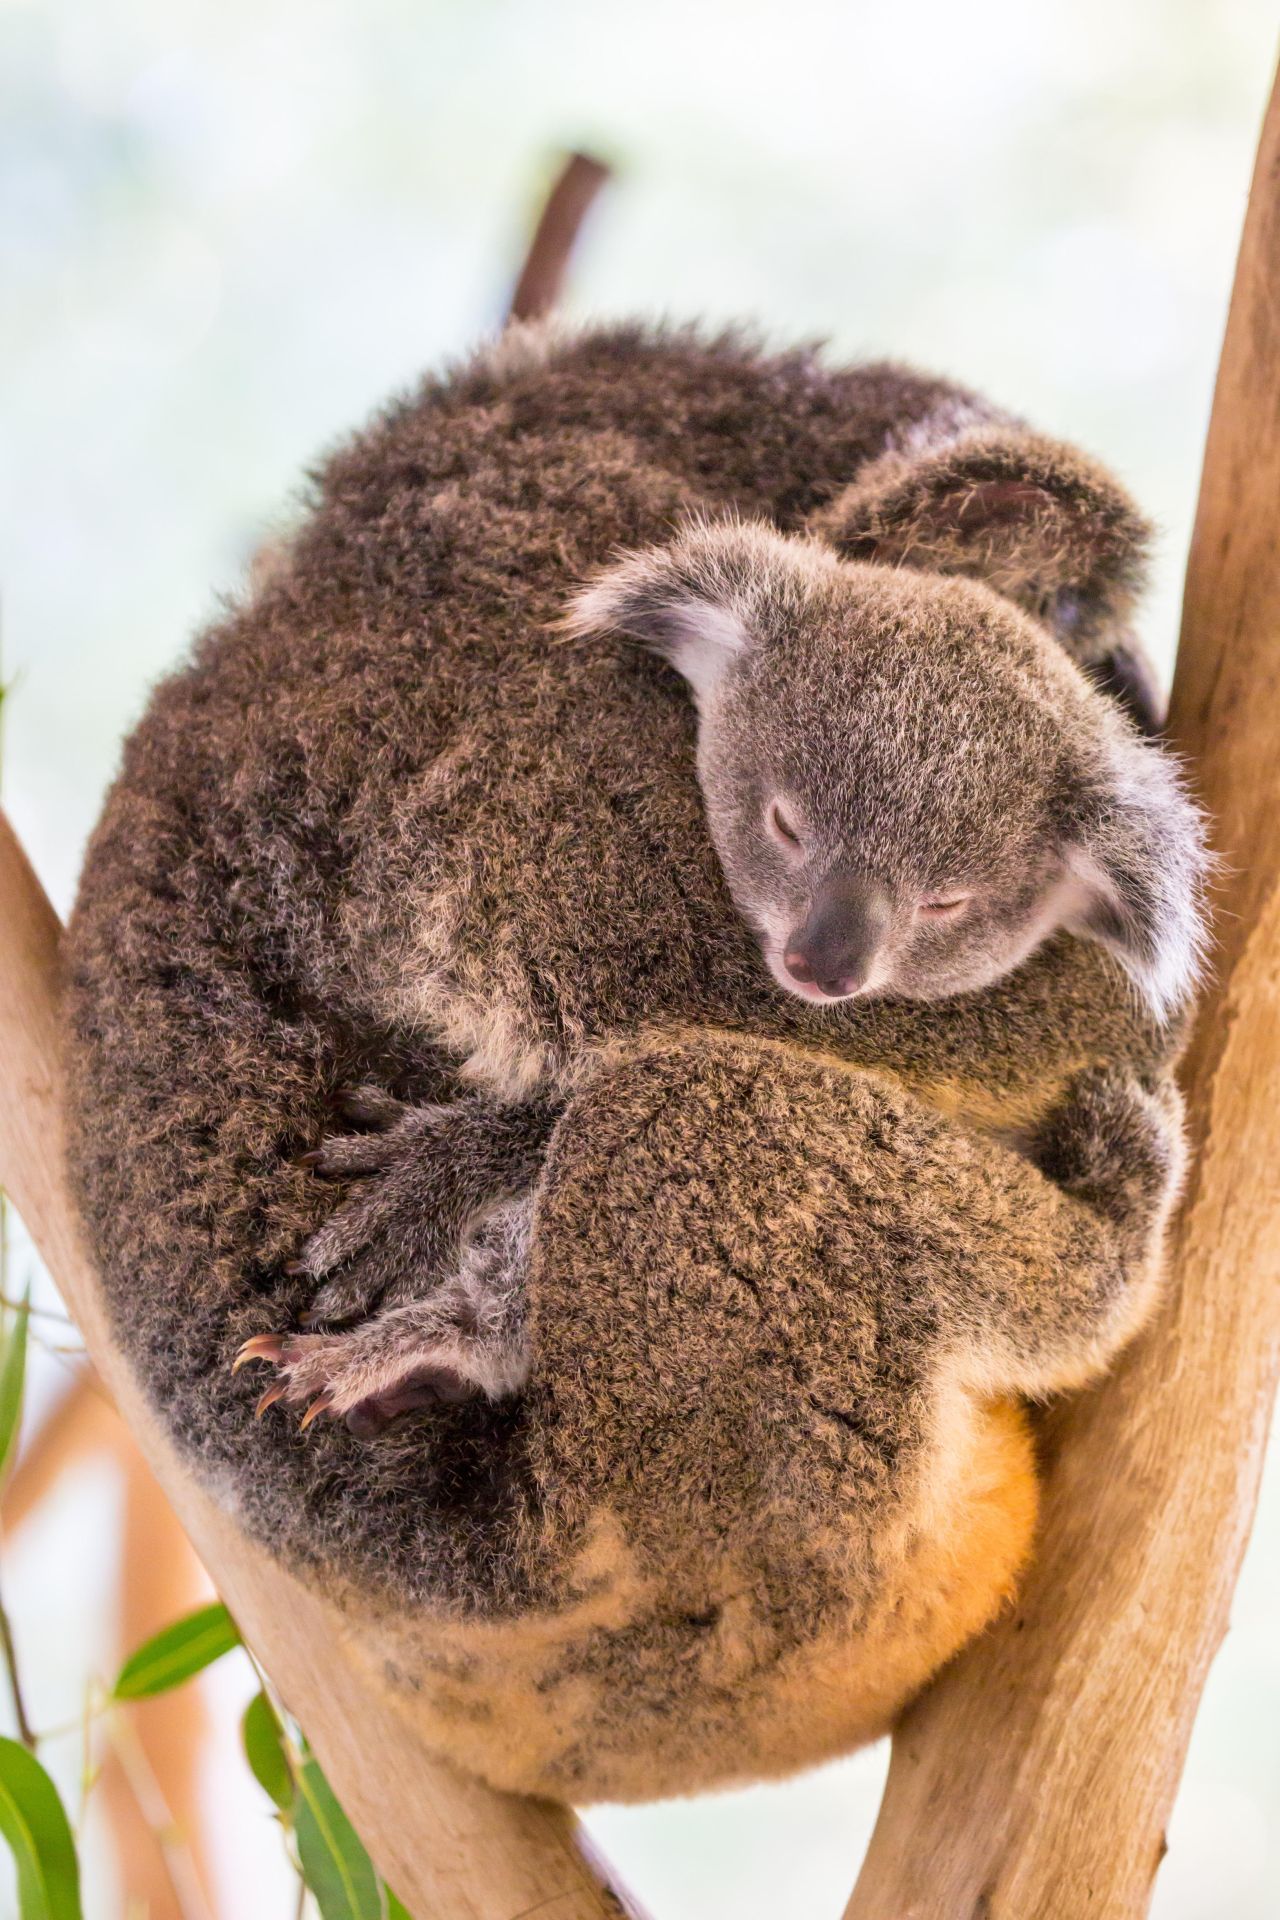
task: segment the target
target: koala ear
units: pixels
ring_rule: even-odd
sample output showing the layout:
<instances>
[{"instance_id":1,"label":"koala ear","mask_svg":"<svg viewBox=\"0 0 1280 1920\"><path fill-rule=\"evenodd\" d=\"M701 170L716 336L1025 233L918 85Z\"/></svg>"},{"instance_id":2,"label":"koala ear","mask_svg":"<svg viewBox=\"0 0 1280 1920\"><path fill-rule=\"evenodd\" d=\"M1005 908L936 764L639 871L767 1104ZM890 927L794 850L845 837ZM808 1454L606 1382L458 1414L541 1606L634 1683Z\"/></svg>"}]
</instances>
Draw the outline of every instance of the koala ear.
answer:
<instances>
[{"instance_id":1,"label":"koala ear","mask_svg":"<svg viewBox=\"0 0 1280 1920\"><path fill-rule=\"evenodd\" d=\"M793 607L814 576L828 574L838 565L831 552L810 541L783 536L763 524L731 522L684 527L668 546L649 548L624 557L588 585L570 605L561 626L573 637L612 632L666 658L686 679L701 710L731 665L770 630L779 613Z\"/></svg>"},{"instance_id":2,"label":"koala ear","mask_svg":"<svg viewBox=\"0 0 1280 1920\"><path fill-rule=\"evenodd\" d=\"M610 632L634 642L670 662L686 679L699 706L703 705L730 664L749 644L748 628L735 608L685 577L661 549L631 555L589 585L572 603L565 624L571 633Z\"/></svg>"},{"instance_id":3,"label":"koala ear","mask_svg":"<svg viewBox=\"0 0 1280 1920\"><path fill-rule=\"evenodd\" d=\"M811 525L848 557L978 578L1047 623L1079 665L1101 660L1143 582L1149 529L1130 499L1104 469L1070 446L1011 424L979 424L931 435L927 421L865 469L861 477L815 515Z\"/></svg>"},{"instance_id":4,"label":"koala ear","mask_svg":"<svg viewBox=\"0 0 1280 1920\"><path fill-rule=\"evenodd\" d=\"M1175 762L1164 750L1118 729L1106 740L1102 763L1085 791L1077 834L1067 851L1067 863L1079 890L1077 904L1066 924L1071 931L1101 943L1121 962L1159 1020L1169 1020L1190 997L1202 972L1207 941L1205 894L1212 867L1203 816L1187 791Z\"/></svg>"}]
</instances>

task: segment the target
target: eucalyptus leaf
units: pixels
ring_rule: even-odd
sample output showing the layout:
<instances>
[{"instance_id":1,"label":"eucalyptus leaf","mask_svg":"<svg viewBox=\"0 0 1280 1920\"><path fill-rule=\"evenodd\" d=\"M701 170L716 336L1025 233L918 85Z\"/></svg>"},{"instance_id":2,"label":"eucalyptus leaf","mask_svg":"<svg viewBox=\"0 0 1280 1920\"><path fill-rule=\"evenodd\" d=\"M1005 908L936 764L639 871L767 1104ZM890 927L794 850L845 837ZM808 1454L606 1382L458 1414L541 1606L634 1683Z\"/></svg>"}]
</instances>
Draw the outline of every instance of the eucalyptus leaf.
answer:
<instances>
[{"instance_id":1,"label":"eucalyptus leaf","mask_svg":"<svg viewBox=\"0 0 1280 1920\"><path fill-rule=\"evenodd\" d=\"M0 1481L6 1472L20 1427L23 1398L28 1331L30 1317L28 1304L24 1302L16 1311L5 1331L2 1356L0 1360Z\"/></svg>"},{"instance_id":2,"label":"eucalyptus leaf","mask_svg":"<svg viewBox=\"0 0 1280 1920\"><path fill-rule=\"evenodd\" d=\"M283 1731L275 1710L266 1694L260 1690L250 1701L243 1716L241 1731L245 1754L255 1779L282 1812L291 1813L294 1801L294 1782L285 1749Z\"/></svg>"},{"instance_id":3,"label":"eucalyptus leaf","mask_svg":"<svg viewBox=\"0 0 1280 1920\"><path fill-rule=\"evenodd\" d=\"M0 1737L0 1831L11 1850L16 1864L20 1920L82 1920L78 1863L71 1831L55 1786L40 1762L21 1743Z\"/></svg>"},{"instance_id":4,"label":"eucalyptus leaf","mask_svg":"<svg viewBox=\"0 0 1280 1920\"><path fill-rule=\"evenodd\" d=\"M149 1697L182 1684L240 1643L239 1633L226 1608L218 1602L192 1612L150 1638L126 1660L115 1682L112 1698L123 1701Z\"/></svg>"},{"instance_id":5,"label":"eucalyptus leaf","mask_svg":"<svg viewBox=\"0 0 1280 1920\"><path fill-rule=\"evenodd\" d=\"M386 1910L387 1920L412 1920L407 1910L390 1888L384 1884L383 1889L386 1901Z\"/></svg>"},{"instance_id":6,"label":"eucalyptus leaf","mask_svg":"<svg viewBox=\"0 0 1280 1920\"><path fill-rule=\"evenodd\" d=\"M300 1773L294 1818L295 1833L304 1881L315 1897L323 1920L383 1920L384 1910L379 1880L369 1857L316 1761L307 1759Z\"/></svg>"}]
</instances>

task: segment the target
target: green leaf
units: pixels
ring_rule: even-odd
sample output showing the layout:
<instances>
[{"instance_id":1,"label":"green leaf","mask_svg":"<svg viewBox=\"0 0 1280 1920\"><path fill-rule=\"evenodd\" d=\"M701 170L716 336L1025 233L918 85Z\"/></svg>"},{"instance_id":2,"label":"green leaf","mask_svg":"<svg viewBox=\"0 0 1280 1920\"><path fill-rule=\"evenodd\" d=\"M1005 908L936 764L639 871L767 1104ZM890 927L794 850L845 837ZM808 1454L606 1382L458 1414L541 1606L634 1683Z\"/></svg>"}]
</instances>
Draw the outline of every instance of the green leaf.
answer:
<instances>
[{"instance_id":1,"label":"green leaf","mask_svg":"<svg viewBox=\"0 0 1280 1920\"><path fill-rule=\"evenodd\" d=\"M21 1920L81 1920L78 1864L72 1835L55 1786L38 1760L16 1741L0 1737L0 1829L13 1854L16 1865Z\"/></svg>"},{"instance_id":2,"label":"green leaf","mask_svg":"<svg viewBox=\"0 0 1280 1920\"><path fill-rule=\"evenodd\" d=\"M112 1692L115 1700L129 1700L151 1696L178 1686L240 1643L240 1635L226 1608L218 1602L191 1613L158 1633L134 1652L122 1667Z\"/></svg>"},{"instance_id":3,"label":"green leaf","mask_svg":"<svg viewBox=\"0 0 1280 1920\"><path fill-rule=\"evenodd\" d=\"M30 1317L28 1305L25 1301L5 1331L3 1353L0 1359L0 1480L4 1475L21 1423L28 1330Z\"/></svg>"},{"instance_id":4,"label":"green leaf","mask_svg":"<svg viewBox=\"0 0 1280 1920\"><path fill-rule=\"evenodd\" d=\"M268 1696L260 1690L249 1702L242 1720L242 1742L249 1766L259 1784L282 1812L291 1813L294 1799L294 1783L284 1746L283 1729Z\"/></svg>"},{"instance_id":5,"label":"green leaf","mask_svg":"<svg viewBox=\"0 0 1280 1920\"><path fill-rule=\"evenodd\" d=\"M305 1761L299 1780L294 1825L303 1878L317 1900L323 1920L383 1920L383 1907L378 1878L368 1855L315 1760Z\"/></svg>"},{"instance_id":6,"label":"green leaf","mask_svg":"<svg viewBox=\"0 0 1280 1920\"><path fill-rule=\"evenodd\" d=\"M386 1906L387 1920L411 1920L411 1916L392 1890L384 1882L383 1890L386 1900Z\"/></svg>"}]
</instances>

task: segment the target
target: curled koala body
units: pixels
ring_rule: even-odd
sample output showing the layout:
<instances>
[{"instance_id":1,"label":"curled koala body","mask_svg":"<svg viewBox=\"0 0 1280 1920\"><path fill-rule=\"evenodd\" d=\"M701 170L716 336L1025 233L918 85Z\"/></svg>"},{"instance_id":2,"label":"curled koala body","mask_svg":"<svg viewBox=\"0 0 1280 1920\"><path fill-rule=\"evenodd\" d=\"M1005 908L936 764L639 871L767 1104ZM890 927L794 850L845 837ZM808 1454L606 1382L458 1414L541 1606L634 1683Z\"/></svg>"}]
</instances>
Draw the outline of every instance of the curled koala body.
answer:
<instances>
[{"instance_id":1,"label":"curled koala body","mask_svg":"<svg viewBox=\"0 0 1280 1920\"><path fill-rule=\"evenodd\" d=\"M1028 1549L1035 1506L1033 1457L1017 1400L1089 1379L1141 1322L1155 1290L1160 1231L1181 1167L1172 1022L1149 1011L1109 948L1166 1015L1184 994L1193 961L1195 854L1150 845L1173 792L1117 777L1063 830L1078 890L1042 925L1029 897L1001 950L1010 965L953 998L805 997L782 990L740 860L706 832L696 723L670 634L616 602L565 618L571 595L621 549L667 548L688 513L812 538L878 606L895 591L904 640L941 619L952 663L998 627L1015 676L1043 674L1133 774L1130 732L1066 660L1134 698L1127 625L1142 529L1107 476L951 388L890 367L830 371L809 354L766 357L739 343L615 328L568 340L523 334L424 390L335 457L285 564L160 691L133 741L91 849L71 937L73 1164L118 1333L173 1432L251 1529L360 1607L385 1672L444 1750L501 1785L573 1798L641 1796L785 1770L880 1732L906 1697L1004 1601ZM330 1341L394 1342L408 1315L431 1352L428 1395L402 1367L338 1403L331 1366L310 1383L377 1437L320 1419L303 1440L279 1410L254 1423L254 1392L230 1360L318 1310L362 1323L292 1335L303 1358ZM476 1160L489 1200L458 1264L432 1240L434 1159L414 1143L472 1100L505 1116L513 1162ZM885 909L884 964L948 993L939 953ZM343 1145L334 1108L353 1085L391 1102ZM315 1156L365 1183L335 1213ZM1098 792L1073 761L1073 801Z\"/></svg>"}]
</instances>

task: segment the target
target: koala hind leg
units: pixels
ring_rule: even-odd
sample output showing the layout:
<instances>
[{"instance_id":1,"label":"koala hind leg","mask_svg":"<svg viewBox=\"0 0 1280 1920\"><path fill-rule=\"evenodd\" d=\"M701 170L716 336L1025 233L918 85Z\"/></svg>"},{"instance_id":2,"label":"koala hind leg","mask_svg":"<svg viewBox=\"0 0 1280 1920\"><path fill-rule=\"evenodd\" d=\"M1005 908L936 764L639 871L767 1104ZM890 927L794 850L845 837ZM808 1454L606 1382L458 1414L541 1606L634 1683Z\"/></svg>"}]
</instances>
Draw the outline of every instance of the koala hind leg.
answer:
<instances>
[{"instance_id":1,"label":"koala hind leg","mask_svg":"<svg viewBox=\"0 0 1280 1920\"><path fill-rule=\"evenodd\" d=\"M425 1299L383 1310L353 1329L342 1332L257 1335L244 1343L235 1364L261 1360L277 1368L277 1378L259 1401L259 1413L274 1404L306 1405L303 1427L322 1414L342 1418L357 1438L372 1438L399 1415L418 1408L484 1396L496 1401L518 1391L528 1376L527 1277L533 1199L529 1194L495 1203L468 1232L454 1267Z\"/></svg>"}]
</instances>

